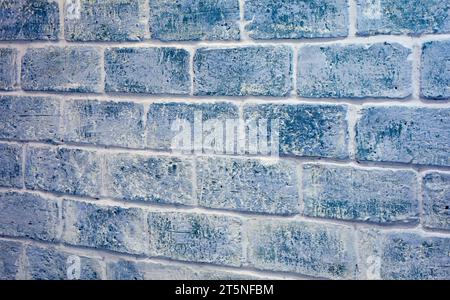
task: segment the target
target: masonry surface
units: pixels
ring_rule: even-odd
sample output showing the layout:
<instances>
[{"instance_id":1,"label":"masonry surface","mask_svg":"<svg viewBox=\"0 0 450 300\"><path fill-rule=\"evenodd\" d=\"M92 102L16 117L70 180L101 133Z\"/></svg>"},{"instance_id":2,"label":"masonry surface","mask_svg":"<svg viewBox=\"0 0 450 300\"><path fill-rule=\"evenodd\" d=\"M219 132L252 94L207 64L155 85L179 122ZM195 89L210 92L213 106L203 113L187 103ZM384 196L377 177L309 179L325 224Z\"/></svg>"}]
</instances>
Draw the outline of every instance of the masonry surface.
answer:
<instances>
[{"instance_id":1,"label":"masonry surface","mask_svg":"<svg viewBox=\"0 0 450 300\"><path fill-rule=\"evenodd\" d=\"M79 261L81 279L284 279L309 278L350 279L450 279L450 0L78 0L17 0L0 2L0 279L68 279L74 256ZM233 155L210 152L177 153L171 150L173 121L180 118L192 123L199 111L203 122L233 120L279 120L279 159L248 151Z\"/></svg>"}]
</instances>

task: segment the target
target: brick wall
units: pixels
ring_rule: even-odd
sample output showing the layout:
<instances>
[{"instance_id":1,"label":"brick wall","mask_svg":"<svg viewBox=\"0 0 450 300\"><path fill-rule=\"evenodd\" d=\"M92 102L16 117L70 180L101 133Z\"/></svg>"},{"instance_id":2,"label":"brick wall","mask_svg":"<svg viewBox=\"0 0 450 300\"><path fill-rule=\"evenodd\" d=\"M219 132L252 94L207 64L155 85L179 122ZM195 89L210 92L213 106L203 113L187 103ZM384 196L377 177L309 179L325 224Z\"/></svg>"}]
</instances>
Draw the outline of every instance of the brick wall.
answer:
<instances>
[{"instance_id":1,"label":"brick wall","mask_svg":"<svg viewBox=\"0 0 450 300\"><path fill-rule=\"evenodd\" d=\"M200 279L325 278L338 279L450 279L450 0L83 0L79 1L25 0L0 0L0 278L63 279ZM204 119L279 119L279 159L262 155L223 155L216 153L174 153L171 149L171 121L180 117L190 120L200 111ZM81 268L78 273L70 273L76 261Z\"/></svg>"}]
</instances>

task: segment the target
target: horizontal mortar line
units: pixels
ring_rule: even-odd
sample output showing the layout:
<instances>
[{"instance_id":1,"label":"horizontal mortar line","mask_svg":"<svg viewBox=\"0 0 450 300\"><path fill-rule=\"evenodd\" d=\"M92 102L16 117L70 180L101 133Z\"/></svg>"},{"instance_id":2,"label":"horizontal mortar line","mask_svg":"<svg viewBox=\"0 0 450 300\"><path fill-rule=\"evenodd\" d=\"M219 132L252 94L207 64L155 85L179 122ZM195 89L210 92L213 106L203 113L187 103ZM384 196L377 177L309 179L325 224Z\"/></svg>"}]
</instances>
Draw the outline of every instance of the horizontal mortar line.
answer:
<instances>
[{"instance_id":1,"label":"horizontal mortar line","mask_svg":"<svg viewBox=\"0 0 450 300\"><path fill-rule=\"evenodd\" d=\"M202 271L218 271L231 272L237 275L246 275L258 277L276 277L282 279L327 279L325 278L317 277L291 272L265 270L256 268L246 265L240 267L223 265L204 262L178 260L166 257L147 256L115 251L101 248L95 248L87 246L74 245L66 243L62 241L58 242L50 242L39 240L34 240L29 238L0 235L0 240L7 241L19 242L27 246L37 246L45 248L53 247L60 251L66 251L73 254L83 256L90 258L100 259L106 262L114 262L122 259L131 261L137 263L153 263L166 264L166 266L174 266L196 268Z\"/></svg>"}]
</instances>

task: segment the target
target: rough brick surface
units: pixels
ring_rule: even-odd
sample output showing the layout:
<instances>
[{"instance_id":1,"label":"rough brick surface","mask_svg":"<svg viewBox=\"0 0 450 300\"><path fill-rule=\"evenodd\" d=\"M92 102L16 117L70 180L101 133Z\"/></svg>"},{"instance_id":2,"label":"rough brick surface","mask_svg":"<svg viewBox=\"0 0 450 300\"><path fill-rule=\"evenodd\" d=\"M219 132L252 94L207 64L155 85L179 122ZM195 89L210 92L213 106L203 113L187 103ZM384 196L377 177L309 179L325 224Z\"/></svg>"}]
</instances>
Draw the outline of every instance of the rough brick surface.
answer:
<instances>
[{"instance_id":1,"label":"rough brick surface","mask_svg":"<svg viewBox=\"0 0 450 300\"><path fill-rule=\"evenodd\" d=\"M18 68L16 60L17 60L17 54L18 54L17 50L10 48L0 48L0 90L5 90L7 91L16 89L18 84Z\"/></svg>"},{"instance_id":2,"label":"rough brick surface","mask_svg":"<svg viewBox=\"0 0 450 300\"><path fill-rule=\"evenodd\" d=\"M446 33L450 32L450 21L448 17L450 10L450 3L447 1L433 0L357 0L357 31L359 35L390 34L407 34L418 35L426 33Z\"/></svg>"},{"instance_id":3,"label":"rough brick surface","mask_svg":"<svg viewBox=\"0 0 450 300\"><path fill-rule=\"evenodd\" d=\"M49 241L57 241L59 233L59 204L56 200L50 199L44 199L43 197L30 193L8 192L0 192L0 234L4 236L19 237L25 237L38 240Z\"/></svg>"},{"instance_id":4,"label":"rough brick surface","mask_svg":"<svg viewBox=\"0 0 450 300\"><path fill-rule=\"evenodd\" d=\"M407 60L412 51L399 44L380 43L368 45L336 45L328 46L324 45L304 46L299 49L298 60L298 66L297 89L300 96L311 98L329 97L336 98L363 98L367 97L384 98L405 98L411 94L411 62Z\"/></svg>"},{"instance_id":5,"label":"rough brick surface","mask_svg":"<svg viewBox=\"0 0 450 300\"><path fill-rule=\"evenodd\" d=\"M291 65L292 55L292 49L285 46L252 46L248 47L228 48L201 48L196 51L194 58L194 94L199 95L247 96L245 95L264 96L286 96L291 90L291 77L292 69Z\"/></svg>"},{"instance_id":6,"label":"rough brick surface","mask_svg":"<svg viewBox=\"0 0 450 300\"><path fill-rule=\"evenodd\" d=\"M441 229L446 230L450 230L450 174L446 173L433 172L425 175L423 179L423 208L424 212L423 217L423 225L429 228Z\"/></svg>"},{"instance_id":7,"label":"rough brick surface","mask_svg":"<svg viewBox=\"0 0 450 300\"><path fill-rule=\"evenodd\" d=\"M20 243L9 241L4 240L0 240L0 280L12 280L16 279L19 271L20 265L20 258L22 251L22 246Z\"/></svg>"},{"instance_id":8,"label":"rough brick surface","mask_svg":"<svg viewBox=\"0 0 450 300\"><path fill-rule=\"evenodd\" d=\"M387 224L398 222L418 222L419 213L417 179L413 171L396 171L376 169L362 169L329 165L313 164L303 165L302 178L304 214L309 216L347 220L354 220Z\"/></svg>"},{"instance_id":9,"label":"rough brick surface","mask_svg":"<svg viewBox=\"0 0 450 300\"><path fill-rule=\"evenodd\" d=\"M23 186L22 179L22 147L17 145L0 144L0 186L5 187L15 187L19 188Z\"/></svg>"},{"instance_id":10,"label":"rough brick surface","mask_svg":"<svg viewBox=\"0 0 450 300\"><path fill-rule=\"evenodd\" d=\"M27 50L22 59L21 83L23 90L36 91L75 92L100 92L100 82L101 78L100 71L100 53L98 49L91 47L46 47L44 48L31 48Z\"/></svg>"},{"instance_id":11,"label":"rough brick surface","mask_svg":"<svg viewBox=\"0 0 450 300\"><path fill-rule=\"evenodd\" d=\"M240 17L238 0L183 0L179 1L163 0L148 0L150 7L150 16L149 25L152 38L165 41L204 40L234 40L239 39L239 26L238 22Z\"/></svg>"},{"instance_id":12,"label":"rough brick surface","mask_svg":"<svg viewBox=\"0 0 450 300\"><path fill-rule=\"evenodd\" d=\"M450 166L450 134L448 125L450 121L450 109L424 108L413 108L397 106L391 107L371 107L363 109L362 116L356 126L357 158L360 160L409 163L442 166Z\"/></svg>"},{"instance_id":13,"label":"rough brick surface","mask_svg":"<svg viewBox=\"0 0 450 300\"><path fill-rule=\"evenodd\" d=\"M200 262L205 262L224 265L240 266L242 262L242 246L241 242L242 238L241 228L242 223L240 219L233 217L214 215L174 212L150 212L148 216L150 251L150 256L163 256L178 260L190 260Z\"/></svg>"},{"instance_id":14,"label":"rough brick surface","mask_svg":"<svg viewBox=\"0 0 450 300\"><path fill-rule=\"evenodd\" d=\"M105 64L106 80L105 87L106 91L111 92L146 93L153 94L188 94L190 90L189 59L189 54L185 49L167 48L110 48L105 51Z\"/></svg>"},{"instance_id":15,"label":"rough brick surface","mask_svg":"<svg viewBox=\"0 0 450 300\"><path fill-rule=\"evenodd\" d=\"M450 41L436 41L432 42L424 43L422 50L421 75L421 95L426 98L439 100L444 99L450 99Z\"/></svg>"},{"instance_id":16,"label":"rough brick surface","mask_svg":"<svg viewBox=\"0 0 450 300\"><path fill-rule=\"evenodd\" d=\"M348 32L348 7L347 0L295 0L291 1L275 0L245 0L245 19L248 23L244 28L253 39L283 39L339 37L347 36Z\"/></svg>"}]
</instances>

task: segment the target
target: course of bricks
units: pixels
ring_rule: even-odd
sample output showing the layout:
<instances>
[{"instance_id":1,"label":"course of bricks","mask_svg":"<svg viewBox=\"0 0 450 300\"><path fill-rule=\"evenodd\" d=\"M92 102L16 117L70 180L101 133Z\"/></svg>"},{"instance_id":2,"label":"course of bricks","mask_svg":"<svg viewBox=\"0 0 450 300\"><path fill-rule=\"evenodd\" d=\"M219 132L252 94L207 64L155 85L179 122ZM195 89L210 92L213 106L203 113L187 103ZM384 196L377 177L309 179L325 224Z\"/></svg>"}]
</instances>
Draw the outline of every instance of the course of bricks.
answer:
<instances>
[{"instance_id":1,"label":"course of bricks","mask_svg":"<svg viewBox=\"0 0 450 300\"><path fill-rule=\"evenodd\" d=\"M342 279L450 279L450 0L81 0L77 18L72 17L74 0L0 0L0 279L66 279L69 260L74 255L81 259L81 279L274 279L317 278ZM192 120L195 111L203 112L203 119L264 118L280 120L279 160L259 155L180 154L171 152L171 121L179 117Z\"/></svg>"}]
</instances>

